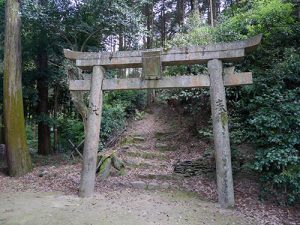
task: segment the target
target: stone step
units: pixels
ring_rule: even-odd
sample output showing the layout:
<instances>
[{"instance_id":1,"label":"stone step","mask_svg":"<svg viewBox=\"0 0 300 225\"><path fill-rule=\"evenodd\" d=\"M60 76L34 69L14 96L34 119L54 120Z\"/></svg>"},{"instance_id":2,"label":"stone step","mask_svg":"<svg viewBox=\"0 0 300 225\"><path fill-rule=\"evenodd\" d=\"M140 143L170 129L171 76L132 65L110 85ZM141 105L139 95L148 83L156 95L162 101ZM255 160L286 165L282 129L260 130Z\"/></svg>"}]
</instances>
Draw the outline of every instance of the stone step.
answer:
<instances>
[{"instance_id":1,"label":"stone step","mask_svg":"<svg viewBox=\"0 0 300 225\"><path fill-rule=\"evenodd\" d=\"M156 133L155 131L154 137L158 140L163 140L165 141L170 140L176 137L177 136L177 132L170 131L170 132L157 131Z\"/></svg>"},{"instance_id":2,"label":"stone step","mask_svg":"<svg viewBox=\"0 0 300 225\"><path fill-rule=\"evenodd\" d=\"M171 187L170 183L166 182L161 183L153 182L137 181L133 181L130 183L131 187L132 187L136 189L154 190L163 189L170 189Z\"/></svg>"},{"instance_id":3,"label":"stone step","mask_svg":"<svg viewBox=\"0 0 300 225\"><path fill-rule=\"evenodd\" d=\"M155 144L155 148L160 151L163 152L172 151L176 151L177 149L173 146L171 146L165 143L160 143L158 142Z\"/></svg>"},{"instance_id":4,"label":"stone step","mask_svg":"<svg viewBox=\"0 0 300 225\"><path fill-rule=\"evenodd\" d=\"M121 151L126 150L148 150L149 147L142 144L130 144L122 146L121 146L117 149Z\"/></svg>"},{"instance_id":5,"label":"stone step","mask_svg":"<svg viewBox=\"0 0 300 225\"><path fill-rule=\"evenodd\" d=\"M150 179L157 180L177 180L182 179L182 176L181 175L173 174L139 174L138 177L142 179L148 179L152 180Z\"/></svg>"},{"instance_id":6,"label":"stone step","mask_svg":"<svg viewBox=\"0 0 300 225\"><path fill-rule=\"evenodd\" d=\"M124 153L125 156L141 158L145 159L149 159L164 160L166 159L166 156L163 154L154 152L142 151L126 151L128 152Z\"/></svg>"},{"instance_id":7,"label":"stone step","mask_svg":"<svg viewBox=\"0 0 300 225\"><path fill-rule=\"evenodd\" d=\"M150 167L157 168L165 168L168 166L162 161L158 161L154 159L145 159L147 160L140 158L126 158L126 156L123 160L125 164L128 168L139 168L137 167L144 168L152 168Z\"/></svg>"},{"instance_id":8,"label":"stone step","mask_svg":"<svg viewBox=\"0 0 300 225\"><path fill-rule=\"evenodd\" d=\"M146 138L140 135L129 135L131 136L127 136L122 139L120 143L121 146L127 146L133 144L137 144L145 141L146 139Z\"/></svg>"}]
</instances>

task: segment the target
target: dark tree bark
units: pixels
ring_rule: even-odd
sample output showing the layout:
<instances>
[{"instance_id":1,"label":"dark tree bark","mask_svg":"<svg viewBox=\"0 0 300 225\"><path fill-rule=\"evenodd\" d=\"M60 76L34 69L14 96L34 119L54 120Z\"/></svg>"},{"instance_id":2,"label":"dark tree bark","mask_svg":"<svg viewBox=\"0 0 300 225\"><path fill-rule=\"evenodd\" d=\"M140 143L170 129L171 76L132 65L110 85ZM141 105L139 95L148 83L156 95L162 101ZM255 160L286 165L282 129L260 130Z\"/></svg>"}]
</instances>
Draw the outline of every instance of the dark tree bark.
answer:
<instances>
[{"instance_id":1,"label":"dark tree bark","mask_svg":"<svg viewBox=\"0 0 300 225\"><path fill-rule=\"evenodd\" d=\"M294 6L294 13L297 18L300 19L300 1L298 0L293 0Z\"/></svg>"},{"instance_id":2,"label":"dark tree bark","mask_svg":"<svg viewBox=\"0 0 300 225\"><path fill-rule=\"evenodd\" d=\"M53 115L55 119L57 118L58 106L58 98L60 91L59 93L59 89L60 88L56 87L54 89L54 102ZM58 151L58 130L56 125L55 124L53 128L54 136L54 142L53 151L56 152Z\"/></svg>"},{"instance_id":3,"label":"dark tree bark","mask_svg":"<svg viewBox=\"0 0 300 225\"><path fill-rule=\"evenodd\" d=\"M195 5L194 4L194 0L190 0L191 10L192 12L194 9Z\"/></svg>"},{"instance_id":4,"label":"dark tree bark","mask_svg":"<svg viewBox=\"0 0 300 225\"><path fill-rule=\"evenodd\" d=\"M152 32L153 26L153 2L151 3L146 4L145 11L145 15L147 19L146 23L147 31L147 36L146 41L147 49L150 49L152 47L152 43L153 35L152 36L153 30Z\"/></svg>"},{"instance_id":5,"label":"dark tree bark","mask_svg":"<svg viewBox=\"0 0 300 225\"><path fill-rule=\"evenodd\" d=\"M162 1L161 17L161 46L163 47L165 46L166 32L166 25L165 10L165 0Z\"/></svg>"},{"instance_id":6,"label":"dark tree bark","mask_svg":"<svg viewBox=\"0 0 300 225\"><path fill-rule=\"evenodd\" d=\"M176 25L177 23L180 27L183 24L184 20L184 12L185 6L184 8L185 2L185 0L177 0L176 11Z\"/></svg>"},{"instance_id":7,"label":"dark tree bark","mask_svg":"<svg viewBox=\"0 0 300 225\"><path fill-rule=\"evenodd\" d=\"M0 144L5 144L4 128L3 119L3 112L1 112L0 119Z\"/></svg>"},{"instance_id":8,"label":"dark tree bark","mask_svg":"<svg viewBox=\"0 0 300 225\"><path fill-rule=\"evenodd\" d=\"M118 39L119 45L119 49L117 50L122 51L126 50L125 49L124 44L124 37L122 29L120 27L119 32ZM126 75L126 69L119 69L119 76L120 78L124 78Z\"/></svg>"},{"instance_id":9,"label":"dark tree bark","mask_svg":"<svg viewBox=\"0 0 300 225\"><path fill-rule=\"evenodd\" d=\"M208 21L208 22L211 26L215 26L215 24L219 14L220 14L221 9L220 8L221 4L220 0L209 0Z\"/></svg>"},{"instance_id":10,"label":"dark tree bark","mask_svg":"<svg viewBox=\"0 0 300 225\"><path fill-rule=\"evenodd\" d=\"M7 162L10 176L20 176L28 172L32 169L31 158L28 149L26 139L25 125L22 92L22 71L21 66L22 62L21 53L21 23L20 2L17 0L7 0L6 3L5 30L4 62L4 80L3 84L4 106L4 121L5 141L7 152Z\"/></svg>"},{"instance_id":11,"label":"dark tree bark","mask_svg":"<svg viewBox=\"0 0 300 225\"><path fill-rule=\"evenodd\" d=\"M215 18L216 14L215 5L215 0L209 0L209 10L210 24L213 28L214 25Z\"/></svg>"},{"instance_id":12,"label":"dark tree bark","mask_svg":"<svg viewBox=\"0 0 300 225\"><path fill-rule=\"evenodd\" d=\"M38 74L37 86L38 94L38 106L37 111L40 118L46 118L49 116L48 111L48 81L47 77L48 63L48 55L46 50L41 46L40 47L37 58ZM50 134L50 130L49 126L46 121L43 120L45 119L41 119L38 124L38 154L45 155L51 154Z\"/></svg>"},{"instance_id":13,"label":"dark tree bark","mask_svg":"<svg viewBox=\"0 0 300 225\"><path fill-rule=\"evenodd\" d=\"M145 6L144 13L146 17L147 37L146 35L146 47L147 49L151 49L152 45L152 41L153 37L152 32L153 32L152 28L153 30L153 2L151 3L147 3ZM153 97L154 99L153 91L149 89L148 91L147 89L147 106L150 106L152 102Z\"/></svg>"},{"instance_id":14,"label":"dark tree bark","mask_svg":"<svg viewBox=\"0 0 300 225\"><path fill-rule=\"evenodd\" d=\"M47 30L43 27L41 27L39 33L39 38L36 63L37 64L38 74L37 82L38 100L37 113L41 120L38 123L38 154L47 155L51 153L51 148L50 129L48 123L45 119L49 118L48 101L48 63L47 40ZM39 0L37 4L43 7L47 7L48 0Z\"/></svg>"},{"instance_id":15,"label":"dark tree bark","mask_svg":"<svg viewBox=\"0 0 300 225\"><path fill-rule=\"evenodd\" d=\"M195 13L199 15L200 17L199 5L199 1L197 0L191 0L191 9L192 13Z\"/></svg>"},{"instance_id":16,"label":"dark tree bark","mask_svg":"<svg viewBox=\"0 0 300 225\"><path fill-rule=\"evenodd\" d=\"M122 31L120 29L119 34L119 51L123 51L124 49L124 39Z\"/></svg>"}]
</instances>

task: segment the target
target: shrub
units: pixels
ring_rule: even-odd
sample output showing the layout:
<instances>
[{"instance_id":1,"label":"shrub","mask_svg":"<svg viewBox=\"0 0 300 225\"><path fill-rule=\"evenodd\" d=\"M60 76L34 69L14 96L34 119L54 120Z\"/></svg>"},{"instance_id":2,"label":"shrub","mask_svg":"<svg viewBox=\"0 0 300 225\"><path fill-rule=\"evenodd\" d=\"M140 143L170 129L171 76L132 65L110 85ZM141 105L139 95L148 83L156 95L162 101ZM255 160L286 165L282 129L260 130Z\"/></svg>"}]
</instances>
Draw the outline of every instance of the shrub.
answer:
<instances>
[{"instance_id":1,"label":"shrub","mask_svg":"<svg viewBox=\"0 0 300 225\"><path fill-rule=\"evenodd\" d=\"M119 92L109 92L104 94L103 108L102 115L101 128L100 135L101 145L100 150L104 147L106 142L124 128L126 120L126 118L130 116L134 113L136 109L143 109L145 105L145 92L139 91L121 91ZM69 115L62 114L58 116L57 121L59 131L61 147L63 149L68 149L69 147L68 139L70 139L75 143L80 143L84 138L84 130L82 121L77 114Z\"/></svg>"},{"instance_id":2,"label":"shrub","mask_svg":"<svg viewBox=\"0 0 300 225\"><path fill-rule=\"evenodd\" d=\"M103 143L116 133L119 130L123 129L125 125L126 114L125 110L125 106L119 103L120 104L109 105L111 104L104 104L102 116L101 129L101 135L100 133L101 138L101 142Z\"/></svg>"},{"instance_id":3,"label":"shrub","mask_svg":"<svg viewBox=\"0 0 300 225\"><path fill-rule=\"evenodd\" d=\"M68 139L70 139L73 143L78 144L84 139L84 130L83 123L81 119L81 118L75 116L71 117L68 115L63 114L59 114L57 118L57 124L59 137L59 141L60 149L63 150L68 150L70 147L70 143L69 145Z\"/></svg>"},{"instance_id":4,"label":"shrub","mask_svg":"<svg viewBox=\"0 0 300 225\"><path fill-rule=\"evenodd\" d=\"M248 121L250 126L248 129L248 136L250 141L256 144L257 149L256 161L252 167L257 171L262 173L263 188L265 193L271 190L272 195L276 191L279 200L285 203L292 203L296 201L300 201L300 176L297 172L299 172L300 164L299 152L300 146L300 56L294 49L287 49L285 55L283 62L279 63L272 69L268 70L261 76L257 85L261 92L252 99L248 109L250 113Z\"/></svg>"},{"instance_id":5,"label":"shrub","mask_svg":"<svg viewBox=\"0 0 300 225\"><path fill-rule=\"evenodd\" d=\"M134 113L136 109L141 110L145 107L146 103L146 92L144 91L126 90L128 91L117 91L111 92L105 96L105 102L112 105L117 104L121 104L124 108L125 112L129 115Z\"/></svg>"}]
</instances>

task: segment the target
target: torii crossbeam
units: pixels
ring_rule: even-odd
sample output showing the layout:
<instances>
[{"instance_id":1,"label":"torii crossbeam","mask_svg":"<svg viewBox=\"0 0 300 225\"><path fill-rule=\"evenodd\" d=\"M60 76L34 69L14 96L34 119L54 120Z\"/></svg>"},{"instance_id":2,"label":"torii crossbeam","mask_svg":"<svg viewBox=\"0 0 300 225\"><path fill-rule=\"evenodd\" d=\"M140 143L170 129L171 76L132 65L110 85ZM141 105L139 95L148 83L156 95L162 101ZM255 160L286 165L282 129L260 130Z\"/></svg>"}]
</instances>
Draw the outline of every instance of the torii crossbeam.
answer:
<instances>
[{"instance_id":1,"label":"torii crossbeam","mask_svg":"<svg viewBox=\"0 0 300 225\"><path fill-rule=\"evenodd\" d=\"M234 206L234 196L229 136L228 125L228 116L224 86L234 86L252 84L252 72L240 73L235 73L233 68L223 68L223 62L238 62L242 61L246 54L256 49L261 41L262 35L258 35L247 40L203 46L197 46L182 48L173 48L169 50L155 49L144 51L123 51L111 53L105 52L77 52L64 49L65 57L76 61L76 66L87 71L92 71L92 75L90 79L80 80L71 80L69 86L70 91L90 91L89 110L87 121L85 143L84 142L83 165L79 194L83 197L91 196L94 191L96 164L100 130L102 107L102 99L103 91L114 90L143 89L178 88L191 88L210 87L211 108L212 112L216 165L217 176L218 198L220 205L225 208ZM163 77L161 71L163 66L171 65L194 64L204 64L207 63L209 75L183 76ZM105 68L139 68L143 68L143 76L138 78L110 79L104 79Z\"/></svg>"}]
</instances>

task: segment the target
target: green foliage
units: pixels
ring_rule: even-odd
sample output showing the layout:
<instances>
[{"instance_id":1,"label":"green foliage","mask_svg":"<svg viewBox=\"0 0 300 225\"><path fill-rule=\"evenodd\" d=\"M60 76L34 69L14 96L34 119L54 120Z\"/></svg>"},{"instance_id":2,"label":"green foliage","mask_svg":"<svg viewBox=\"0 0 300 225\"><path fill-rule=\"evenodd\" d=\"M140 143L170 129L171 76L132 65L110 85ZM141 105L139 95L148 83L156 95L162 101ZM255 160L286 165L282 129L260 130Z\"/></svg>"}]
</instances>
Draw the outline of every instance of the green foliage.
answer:
<instances>
[{"instance_id":1,"label":"green foliage","mask_svg":"<svg viewBox=\"0 0 300 225\"><path fill-rule=\"evenodd\" d=\"M37 132L37 128L35 131L35 128L33 124L28 124L30 123L26 124L26 130L27 142L29 149L30 152L35 152L38 147Z\"/></svg>"},{"instance_id":2,"label":"green foliage","mask_svg":"<svg viewBox=\"0 0 300 225\"><path fill-rule=\"evenodd\" d=\"M200 138L204 140L209 140L213 138L213 135L211 127L210 128L206 128L198 130L199 139Z\"/></svg>"},{"instance_id":3,"label":"green foliage","mask_svg":"<svg viewBox=\"0 0 300 225\"><path fill-rule=\"evenodd\" d=\"M71 117L70 115L60 114L57 118L57 124L59 136L59 141L60 149L63 150L68 150L69 148L69 144L68 139L69 139L74 143L79 144L84 138L84 131L83 124L82 120L75 116Z\"/></svg>"},{"instance_id":4,"label":"green foliage","mask_svg":"<svg viewBox=\"0 0 300 225\"><path fill-rule=\"evenodd\" d=\"M126 91L115 91L110 93L105 96L106 98L106 100L105 101L110 104L113 105L120 103L122 104L125 109L126 113L129 115L134 113L136 108L140 110L144 108L146 103L145 99L146 95L146 92L144 91L140 91L128 90Z\"/></svg>"},{"instance_id":5,"label":"green foliage","mask_svg":"<svg viewBox=\"0 0 300 225\"><path fill-rule=\"evenodd\" d=\"M219 40L229 41L249 37L263 32L263 39L260 48L246 59L241 68L245 70L252 70L254 75L254 85L250 87L227 89L227 96L231 113L231 119L234 123L232 127L234 139L241 142L246 140L254 144L258 148L255 162L250 166L261 174L262 192L262 197L272 197L276 196L278 201L282 203L294 203L300 201L300 182L299 175L293 171L299 167L299 145L300 141L299 124L299 105L299 77L300 59L298 53L300 35L299 24L294 18L292 5L278 0L265 1L260 0L246 2L242 8L229 11L223 16L216 32Z\"/></svg>"},{"instance_id":6,"label":"green foliage","mask_svg":"<svg viewBox=\"0 0 300 225\"><path fill-rule=\"evenodd\" d=\"M284 3L280 0L251 0L244 3L244 6L240 8L230 9L221 17L220 22L216 31L219 40L226 41L230 41L240 39L244 39L250 36L253 36L257 34L263 33L264 37L264 41L271 41L270 39L278 43L278 37L285 36L292 34L292 26L288 26L293 24L294 20L292 16L293 8L292 4Z\"/></svg>"},{"instance_id":7,"label":"green foliage","mask_svg":"<svg viewBox=\"0 0 300 225\"><path fill-rule=\"evenodd\" d=\"M123 129L125 125L125 120L126 118L125 107L120 103L112 105L110 104L104 104L102 116L101 131L101 140L103 143L114 134L118 131Z\"/></svg>"},{"instance_id":8,"label":"green foliage","mask_svg":"<svg viewBox=\"0 0 300 225\"><path fill-rule=\"evenodd\" d=\"M137 3L133 4L129 1L118 0L114 1L94 0L87 0L74 2L69 0L56 1L52 0L39 2L24 0L22 3L22 37L23 70L24 103L25 113L29 119L33 118L35 122L41 121L51 126L57 125L58 129L60 148L66 150L69 146L68 139L70 139L75 143L80 143L84 136L83 131L83 125L70 100L66 75L63 63L63 48L67 48L80 51L103 51L107 50L111 51L113 46L112 40L116 40L120 34L122 35L127 48L134 48L136 43L140 40L143 25L140 10L141 4ZM143 94L140 92L133 92L130 94L106 94L103 106L103 112L101 136L102 144L109 140L118 130L124 127L126 117L135 112L136 108L140 109L144 106ZM38 99L36 84L39 75L36 60L37 55L41 48L47 49L48 61L48 65L46 73L47 84L49 88L49 113L57 109L58 117L54 118L53 114L36 116L36 110ZM2 51L1 53L3 32L4 20L4 1L0 0L0 67L1 69Z\"/></svg>"},{"instance_id":9,"label":"green foliage","mask_svg":"<svg viewBox=\"0 0 300 225\"><path fill-rule=\"evenodd\" d=\"M135 115L134 119L137 120L142 120L144 117L146 113L143 111L139 111L137 108L135 111Z\"/></svg>"},{"instance_id":10,"label":"green foliage","mask_svg":"<svg viewBox=\"0 0 300 225\"><path fill-rule=\"evenodd\" d=\"M294 173L296 167L299 171L300 161L299 155L300 145L300 56L294 49L288 49L285 54L285 58L282 62L275 65L273 69L265 71L257 84L261 90L260 94L251 99L248 109L250 113L248 122L251 126L248 129L248 136L250 140L257 145L258 149L256 159L253 168L263 174L262 179L264 183L264 188L270 191L270 186L272 191L278 190L285 195L278 195L278 198L285 203L292 203L300 200L300 174Z\"/></svg>"},{"instance_id":11,"label":"green foliage","mask_svg":"<svg viewBox=\"0 0 300 225\"><path fill-rule=\"evenodd\" d=\"M300 104L299 100L300 72L299 44L300 38L300 24L293 16L293 5L286 1L276 0L253 0L242 2L238 5L227 9L220 18L216 27L212 28L199 24L194 27L192 22L187 28L187 33L177 35L170 45L180 46L189 45L199 45L217 42L225 42L243 39L262 33L263 37L261 46L253 54L249 55L243 63L235 66L237 70L252 71L254 75L254 85L246 87L227 88L226 92L228 103L231 136L232 144L238 144L247 141L257 146L257 153L256 158L251 167L260 173L261 177L263 193L269 193L269 195L261 195L267 197L276 197L281 203L294 203L300 201L300 184L299 173L300 119ZM199 105L199 103L208 97L207 91L189 90L164 93L166 99L177 99L182 103L188 103L189 112L196 114L203 108L208 108L210 105ZM183 74L192 68L182 67L167 69L171 75ZM207 134L200 131L202 135ZM202 72L207 72L204 68Z\"/></svg>"},{"instance_id":12,"label":"green foliage","mask_svg":"<svg viewBox=\"0 0 300 225\"><path fill-rule=\"evenodd\" d=\"M119 92L114 92L106 93L104 100L103 109L101 128L101 139L103 146L106 141L113 137L117 133L125 127L126 118L134 114L137 109L143 109L145 105L145 91L121 91Z\"/></svg>"},{"instance_id":13,"label":"green foliage","mask_svg":"<svg viewBox=\"0 0 300 225\"><path fill-rule=\"evenodd\" d=\"M215 29L207 25L203 24L201 24L198 18L195 18L195 15L191 15L188 19L188 21L184 28L185 32L176 34L167 44L168 48L169 48L173 46L184 47L194 45L205 45L210 44L216 42L215 34L214 36L215 30Z\"/></svg>"},{"instance_id":14,"label":"green foliage","mask_svg":"<svg viewBox=\"0 0 300 225\"><path fill-rule=\"evenodd\" d=\"M145 105L145 92L141 91L127 91L122 92L113 92L105 93L104 97L102 117L101 126L100 138L101 142L101 148L105 147L105 143L111 139L115 135L125 127L126 118L130 116L134 113L136 109L142 109ZM66 149L69 147L68 140L69 139L76 143L80 143L84 138L84 132L83 123L81 119L77 114L69 115L71 114L60 114L56 122L59 132L61 147L62 149Z\"/></svg>"}]
</instances>

